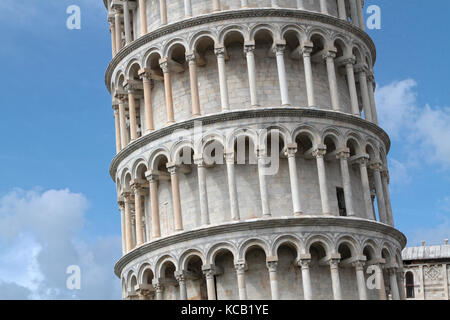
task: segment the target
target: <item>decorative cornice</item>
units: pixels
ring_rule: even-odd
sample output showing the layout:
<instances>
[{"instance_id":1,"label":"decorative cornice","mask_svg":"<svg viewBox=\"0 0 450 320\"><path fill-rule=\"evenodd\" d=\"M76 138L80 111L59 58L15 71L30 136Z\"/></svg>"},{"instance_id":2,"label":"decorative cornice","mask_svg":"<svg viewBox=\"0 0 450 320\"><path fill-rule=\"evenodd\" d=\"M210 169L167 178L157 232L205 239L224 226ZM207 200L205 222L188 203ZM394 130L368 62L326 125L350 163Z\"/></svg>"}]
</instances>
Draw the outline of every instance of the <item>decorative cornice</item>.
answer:
<instances>
[{"instance_id":1,"label":"decorative cornice","mask_svg":"<svg viewBox=\"0 0 450 320\"><path fill-rule=\"evenodd\" d=\"M262 219L255 221L246 221L231 223L227 223L184 232L153 241L145 244L130 252L124 256L115 264L114 271L119 278L123 269L131 262L135 259L153 251L173 245L206 237L230 233L230 226L233 232L239 232L251 230L258 230L270 228L277 228L299 226L303 226L346 227L354 228L363 231L379 232L390 236L398 241L403 249L406 245L407 240L404 234L392 227L379 222L355 218L326 216L328 217L314 216L307 217L285 218Z\"/></svg>"},{"instance_id":2,"label":"decorative cornice","mask_svg":"<svg viewBox=\"0 0 450 320\"><path fill-rule=\"evenodd\" d=\"M305 108L283 107L276 108L263 108L232 111L208 115L202 117L198 117L179 122L152 132L132 142L115 156L110 166L110 175L114 181L119 163L135 151L152 142L170 135L177 130L188 130L194 128L195 121L201 121L204 126L221 122L245 119L273 117L304 118L312 118L327 119L336 121L340 121L358 126L368 130L380 137L384 143L388 152L390 148L390 139L387 133L381 128L375 124L353 115L328 110Z\"/></svg>"},{"instance_id":3,"label":"decorative cornice","mask_svg":"<svg viewBox=\"0 0 450 320\"><path fill-rule=\"evenodd\" d=\"M259 17L269 17L292 18L314 21L332 25L359 36L368 47L370 49L374 64L376 59L376 49L372 40L368 34L359 28L354 26L350 23L338 18L316 12L304 11L296 9L276 8L254 8L250 9L246 9L230 10L208 14L186 19L163 26L137 39L121 49L113 58L107 68L105 76L105 83L108 90L111 91L110 85L112 73L122 59L123 59L137 49L154 40L177 31L213 22L218 22L230 19L241 19Z\"/></svg>"}]
</instances>

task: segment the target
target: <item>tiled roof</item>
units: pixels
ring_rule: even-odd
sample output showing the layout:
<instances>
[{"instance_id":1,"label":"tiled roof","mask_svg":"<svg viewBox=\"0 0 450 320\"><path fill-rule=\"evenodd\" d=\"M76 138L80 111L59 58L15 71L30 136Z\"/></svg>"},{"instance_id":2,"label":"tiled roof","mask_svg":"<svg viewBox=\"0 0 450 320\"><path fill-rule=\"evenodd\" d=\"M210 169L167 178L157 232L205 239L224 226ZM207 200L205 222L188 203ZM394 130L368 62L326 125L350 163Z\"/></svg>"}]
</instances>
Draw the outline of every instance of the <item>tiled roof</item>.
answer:
<instances>
[{"instance_id":1,"label":"tiled roof","mask_svg":"<svg viewBox=\"0 0 450 320\"><path fill-rule=\"evenodd\" d=\"M446 244L446 245L429 246L409 247L405 248L402 252L402 258L405 262L405 260L420 260L439 259L450 258L450 245Z\"/></svg>"}]
</instances>

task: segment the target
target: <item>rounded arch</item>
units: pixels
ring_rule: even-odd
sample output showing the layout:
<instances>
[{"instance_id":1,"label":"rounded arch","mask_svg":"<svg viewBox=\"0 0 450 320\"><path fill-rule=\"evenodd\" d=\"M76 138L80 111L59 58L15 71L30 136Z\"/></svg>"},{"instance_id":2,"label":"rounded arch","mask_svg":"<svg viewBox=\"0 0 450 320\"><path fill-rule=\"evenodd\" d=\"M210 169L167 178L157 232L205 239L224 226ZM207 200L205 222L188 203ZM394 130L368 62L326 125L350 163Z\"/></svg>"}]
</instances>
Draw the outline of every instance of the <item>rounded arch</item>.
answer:
<instances>
[{"instance_id":1,"label":"rounded arch","mask_svg":"<svg viewBox=\"0 0 450 320\"><path fill-rule=\"evenodd\" d=\"M335 145L336 149L339 149L345 147L344 139L343 135L337 128L333 127L328 127L322 131L321 138L321 140L325 143L327 138L331 139Z\"/></svg>"},{"instance_id":2,"label":"rounded arch","mask_svg":"<svg viewBox=\"0 0 450 320\"><path fill-rule=\"evenodd\" d=\"M362 145L363 145L361 136L358 134L354 132L348 132L345 137L345 144L350 150L351 155L360 155L364 153L366 152L364 151L363 153Z\"/></svg>"},{"instance_id":3,"label":"rounded arch","mask_svg":"<svg viewBox=\"0 0 450 320\"><path fill-rule=\"evenodd\" d=\"M188 43L189 51L192 52L197 52L197 49L200 42L205 40L209 40L213 42L213 46L219 45L218 44L218 38L217 34L212 31L208 30L202 30L192 36Z\"/></svg>"},{"instance_id":4,"label":"rounded arch","mask_svg":"<svg viewBox=\"0 0 450 320\"><path fill-rule=\"evenodd\" d=\"M249 249L256 247L257 247L263 250L267 258L268 257L270 256L270 247L268 243L261 239L252 238L254 239L249 239L241 244L238 251L238 260L245 260L246 253L247 253Z\"/></svg>"},{"instance_id":5,"label":"rounded arch","mask_svg":"<svg viewBox=\"0 0 450 320\"><path fill-rule=\"evenodd\" d=\"M197 249L188 249L182 253L179 260L179 264L178 269L181 270L187 270L188 265L191 258L196 257L197 257L201 260L203 265L207 265L206 261L207 261L203 253Z\"/></svg>"},{"instance_id":6,"label":"rounded arch","mask_svg":"<svg viewBox=\"0 0 450 320\"><path fill-rule=\"evenodd\" d=\"M135 58L128 62L126 67L125 69L125 73L126 79L136 79L138 72L142 67L140 62Z\"/></svg>"},{"instance_id":7,"label":"rounded arch","mask_svg":"<svg viewBox=\"0 0 450 320\"><path fill-rule=\"evenodd\" d=\"M162 158L166 158L167 162L171 162L170 151L165 147L162 147L155 149L151 154L149 158L148 166L150 170L155 171L157 171L160 164L161 157Z\"/></svg>"},{"instance_id":8,"label":"rounded arch","mask_svg":"<svg viewBox=\"0 0 450 320\"><path fill-rule=\"evenodd\" d=\"M318 145L322 142L320 134L314 127L307 125L302 125L297 127L293 130L292 137L292 141L296 142L303 137L304 137L310 140L308 144L310 143L312 148L313 147ZM306 140L305 143L307 142Z\"/></svg>"},{"instance_id":9,"label":"rounded arch","mask_svg":"<svg viewBox=\"0 0 450 320\"><path fill-rule=\"evenodd\" d=\"M372 260L375 260L381 257L381 255L380 250L378 246L373 240L368 239L363 242L363 243L361 247L361 255L366 256L368 262Z\"/></svg>"},{"instance_id":10,"label":"rounded arch","mask_svg":"<svg viewBox=\"0 0 450 320\"><path fill-rule=\"evenodd\" d=\"M278 258L278 251L281 246L286 245L292 246L295 250L298 258L303 251L304 253L304 246L301 240L294 235L283 235L276 238L273 243L270 250L270 255Z\"/></svg>"},{"instance_id":11,"label":"rounded arch","mask_svg":"<svg viewBox=\"0 0 450 320\"><path fill-rule=\"evenodd\" d=\"M218 46L224 46L227 38L230 34L235 33L241 34L240 35L244 39L244 43L249 41L249 34L247 30L243 27L239 25L229 25L231 26L227 26L220 31L218 37Z\"/></svg>"},{"instance_id":12,"label":"rounded arch","mask_svg":"<svg viewBox=\"0 0 450 320\"><path fill-rule=\"evenodd\" d=\"M243 137L247 138L253 143L255 155L256 153L256 149L258 145L258 134L255 130L251 129L245 129L239 128L234 130L227 136L226 141L226 148L229 150L233 150L236 142L239 138Z\"/></svg>"},{"instance_id":13,"label":"rounded arch","mask_svg":"<svg viewBox=\"0 0 450 320\"><path fill-rule=\"evenodd\" d=\"M358 243L354 238L349 235L343 235L336 241L335 250L336 252L341 253L342 260L346 258L347 257L340 252L340 248L342 245L346 245L350 251L351 255L351 257L356 257L358 256L360 251L361 251Z\"/></svg>"},{"instance_id":14,"label":"rounded arch","mask_svg":"<svg viewBox=\"0 0 450 320\"><path fill-rule=\"evenodd\" d=\"M168 254L159 258L155 266L155 273L156 279L163 278L163 273L165 270L166 264L171 263L172 263L175 268L175 271L178 271L178 264L176 259L171 255L168 255Z\"/></svg>"},{"instance_id":15,"label":"rounded arch","mask_svg":"<svg viewBox=\"0 0 450 320\"><path fill-rule=\"evenodd\" d=\"M218 254L223 251L227 251L231 253L235 262L237 259L237 249L232 243L226 242L222 242L217 244L216 244L209 249L206 256L206 261L211 265L215 263L215 259Z\"/></svg>"},{"instance_id":16,"label":"rounded arch","mask_svg":"<svg viewBox=\"0 0 450 320\"><path fill-rule=\"evenodd\" d=\"M260 130L258 142L259 145L264 145L264 147L267 143L267 139L270 133L274 131L276 131L281 137L285 145L292 143L292 140L290 132L286 127L281 124L275 124L277 125L272 125L267 127Z\"/></svg>"},{"instance_id":17,"label":"rounded arch","mask_svg":"<svg viewBox=\"0 0 450 320\"><path fill-rule=\"evenodd\" d=\"M277 31L273 25L267 24L258 24L251 28L249 34L249 40L255 42L256 42L256 37L258 33L263 32L267 32L271 36L273 43L282 39L279 35L281 35Z\"/></svg>"},{"instance_id":18,"label":"rounded arch","mask_svg":"<svg viewBox=\"0 0 450 320\"><path fill-rule=\"evenodd\" d=\"M145 52L143 59L143 66L152 70L158 70L160 69L159 65L159 61L163 56L163 55L160 48L153 47L151 48Z\"/></svg>"},{"instance_id":19,"label":"rounded arch","mask_svg":"<svg viewBox=\"0 0 450 320\"><path fill-rule=\"evenodd\" d=\"M191 149L193 153L195 153L195 149L193 141L189 139L186 139L178 141L172 145L170 153L170 159L173 159L174 163L181 164L180 157L181 152L187 149ZM188 163L191 164L193 163Z\"/></svg>"},{"instance_id":20,"label":"rounded arch","mask_svg":"<svg viewBox=\"0 0 450 320\"><path fill-rule=\"evenodd\" d=\"M151 265L147 262L145 262L139 267L138 276L138 283L141 284L148 284L149 282L149 276L152 276L154 279L154 272L152 269Z\"/></svg>"},{"instance_id":21,"label":"rounded arch","mask_svg":"<svg viewBox=\"0 0 450 320\"><path fill-rule=\"evenodd\" d=\"M195 153L199 155L203 155L206 146L211 143L215 142L218 143L225 149L226 143L226 139L224 135L220 132L219 131L215 131L213 132L209 132L199 140L200 141L195 142Z\"/></svg>"},{"instance_id":22,"label":"rounded arch","mask_svg":"<svg viewBox=\"0 0 450 320\"><path fill-rule=\"evenodd\" d=\"M351 48L349 44L348 45L348 41L343 35L339 34L337 34L333 37L332 41L333 45L337 50L337 57L348 57L352 56Z\"/></svg>"},{"instance_id":23,"label":"rounded arch","mask_svg":"<svg viewBox=\"0 0 450 320\"><path fill-rule=\"evenodd\" d=\"M295 34L296 35L299 42L300 43L302 43L306 38L306 34L305 30L302 26L293 24L289 24L284 26L283 26L280 31L281 39L286 39L286 35L289 33Z\"/></svg>"},{"instance_id":24,"label":"rounded arch","mask_svg":"<svg viewBox=\"0 0 450 320\"><path fill-rule=\"evenodd\" d=\"M184 48L186 52L188 51L189 47L189 46L186 40L180 37L172 39L170 41L165 44L162 50L162 56L167 57L171 57L174 49L175 48L178 46L180 46Z\"/></svg>"},{"instance_id":25,"label":"rounded arch","mask_svg":"<svg viewBox=\"0 0 450 320\"><path fill-rule=\"evenodd\" d=\"M325 254L328 255L332 253L336 253L334 251L333 241L325 235L311 235L306 239L305 244L305 252L303 253L309 253L311 249L311 248L314 244L318 244L322 246L322 247L325 251Z\"/></svg>"},{"instance_id":26,"label":"rounded arch","mask_svg":"<svg viewBox=\"0 0 450 320\"><path fill-rule=\"evenodd\" d=\"M136 159L133 164L131 172L132 172L132 178L135 179L142 178L142 173L144 173L144 177L145 177L145 173L148 169L147 166L148 160L145 160L147 159L141 157L141 158ZM144 170L143 172L141 171Z\"/></svg>"}]
</instances>

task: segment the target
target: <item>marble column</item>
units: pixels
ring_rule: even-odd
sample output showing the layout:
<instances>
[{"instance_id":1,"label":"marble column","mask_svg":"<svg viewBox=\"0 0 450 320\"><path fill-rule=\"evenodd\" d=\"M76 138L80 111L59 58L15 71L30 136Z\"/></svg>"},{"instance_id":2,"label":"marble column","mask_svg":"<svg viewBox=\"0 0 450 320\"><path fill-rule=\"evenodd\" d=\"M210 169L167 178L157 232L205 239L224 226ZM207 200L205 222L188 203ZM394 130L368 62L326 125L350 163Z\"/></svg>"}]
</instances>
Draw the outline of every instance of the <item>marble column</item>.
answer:
<instances>
[{"instance_id":1,"label":"marble column","mask_svg":"<svg viewBox=\"0 0 450 320\"><path fill-rule=\"evenodd\" d=\"M400 268L399 269L397 272L397 280L399 292L400 300L406 300L406 294L405 281L404 270ZM448 288L446 288L447 290L447 301L448 299ZM444 275L445 277L445 272Z\"/></svg>"},{"instance_id":2,"label":"marble column","mask_svg":"<svg viewBox=\"0 0 450 320\"><path fill-rule=\"evenodd\" d=\"M139 76L143 83L144 98L145 112L145 116L146 134L150 133L150 132L154 131L154 120L153 116L152 95L151 72L147 69L141 69L139 72Z\"/></svg>"},{"instance_id":3,"label":"marble column","mask_svg":"<svg viewBox=\"0 0 450 320\"><path fill-rule=\"evenodd\" d=\"M174 219L175 233L183 230L182 212L181 207L180 191L179 186L178 167L174 164L168 163L167 168L170 174L171 179L172 199L173 203Z\"/></svg>"},{"instance_id":4,"label":"marble column","mask_svg":"<svg viewBox=\"0 0 450 320\"><path fill-rule=\"evenodd\" d=\"M262 213L263 217L270 217L271 215L269 202L269 198L266 179L266 167L268 163L269 159L268 158L265 154L264 151L258 150L257 159L258 157L258 171L260 191L261 203L262 209Z\"/></svg>"},{"instance_id":5,"label":"marble column","mask_svg":"<svg viewBox=\"0 0 450 320\"><path fill-rule=\"evenodd\" d=\"M277 66L279 81L281 97L281 102L282 106L290 106L287 78L284 58L285 47L287 46L280 44L275 44L274 50L275 50Z\"/></svg>"},{"instance_id":6,"label":"marble column","mask_svg":"<svg viewBox=\"0 0 450 320\"><path fill-rule=\"evenodd\" d=\"M248 0L241 0L241 8L244 9L248 8Z\"/></svg>"},{"instance_id":7,"label":"marble column","mask_svg":"<svg viewBox=\"0 0 450 320\"><path fill-rule=\"evenodd\" d=\"M307 93L308 105L310 107L315 106L315 101L314 84L312 68L311 61L311 54L313 50L313 46L304 46L301 50L301 51L303 58L304 69L305 77L306 89Z\"/></svg>"},{"instance_id":8,"label":"marble column","mask_svg":"<svg viewBox=\"0 0 450 320\"><path fill-rule=\"evenodd\" d=\"M249 80L250 96L251 105L254 106L258 105L257 92L256 74L255 59L254 53L255 47L254 45L245 45L244 49L246 57L247 62L248 76Z\"/></svg>"},{"instance_id":9,"label":"marble column","mask_svg":"<svg viewBox=\"0 0 450 320\"><path fill-rule=\"evenodd\" d=\"M234 165L235 161L234 157L234 153L229 153L225 155L227 170L227 175L229 192L229 196L231 211L231 215L232 221L239 221L240 217L238 199L237 189L235 175L235 170Z\"/></svg>"},{"instance_id":10,"label":"marble column","mask_svg":"<svg viewBox=\"0 0 450 320\"><path fill-rule=\"evenodd\" d=\"M131 216L131 212L130 208L131 204L131 195L128 193L124 193L123 196L124 200L125 218L126 238L126 253L130 252L133 248L133 240L132 233L133 235Z\"/></svg>"},{"instance_id":11,"label":"marble column","mask_svg":"<svg viewBox=\"0 0 450 320\"><path fill-rule=\"evenodd\" d=\"M397 280L397 268L393 267L389 268L388 269L390 282L391 292L393 300L400 300L398 285Z\"/></svg>"},{"instance_id":12,"label":"marble column","mask_svg":"<svg viewBox=\"0 0 450 320\"><path fill-rule=\"evenodd\" d=\"M115 125L115 129L116 147L116 153L119 153L121 150L122 149L121 140L120 125L119 108L117 104L113 104L114 115Z\"/></svg>"},{"instance_id":13,"label":"marble column","mask_svg":"<svg viewBox=\"0 0 450 320\"><path fill-rule=\"evenodd\" d=\"M357 288L360 301L361 300L368 300L367 296L366 283L364 273L364 261L356 261L352 264L355 268L357 283Z\"/></svg>"},{"instance_id":14,"label":"marble column","mask_svg":"<svg viewBox=\"0 0 450 320\"><path fill-rule=\"evenodd\" d=\"M303 288L304 300L312 300L312 288L311 284L310 271L311 255L309 254L301 254L298 263L301 268L302 276L302 282Z\"/></svg>"},{"instance_id":15,"label":"marble column","mask_svg":"<svg viewBox=\"0 0 450 320\"><path fill-rule=\"evenodd\" d=\"M158 176L149 171L146 172L146 177L149 182L149 196L151 207L151 216L152 238L154 239L161 238L160 223L159 210L158 187Z\"/></svg>"},{"instance_id":16,"label":"marble column","mask_svg":"<svg viewBox=\"0 0 450 320\"><path fill-rule=\"evenodd\" d=\"M286 155L288 159L289 172L291 191L293 206L294 215L298 216L302 214L303 212L300 197L300 193L299 180L297 170L296 159L297 147L297 143L287 145L286 151Z\"/></svg>"},{"instance_id":17,"label":"marble column","mask_svg":"<svg viewBox=\"0 0 450 320\"><path fill-rule=\"evenodd\" d=\"M111 35L111 39L112 57L114 57L115 56L117 52L116 45L116 35L114 19L108 19L109 21L110 31Z\"/></svg>"},{"instance_id":18,"label":"marble column","mask_svg":"<svg viewBox=\"0 0 450 320\"><path fill-rule=\"evenodd\" d=\"M166 0L159 0L160 6L160 17L161 25L166 25L168 23L167 12L167 7Z\"/></svg>"},{"instance_id":19,"label":"marble column","mask_svg":"<svg viewBox=\"0 0 450 320\"><path fill-rule=\"evenodd\" d=\"M339 97L339 93L337 83L337 81L335 65L334 61L336 56L336 51L332 50L329 50L329 51L325 53L323 57L326 62L329 86L331 98L331 102L333 110L336 111L341 111L340 106Z\"/></svg>"},{"instance_id":20,"label":"marble column","mask_svg":"<svg viewBox=\"0 0 450 320\"><path fill-rule=\"evenodd\" d=\"M135 199L135 205L136 227L136 245L137 247L143 244L144 242L143 226L142 221L144 214L143 215L142 199L143 191L140 185L134 185L133 184L132 189L134 191Z\"/></svg>"},{"instance_id":21,"label":"marble column","mask_svg":"<svg viewBox=\"0 0 450 320\"><path fill-rule=\"evenodd\" d=\"M124 22L125 40L125 44L127 45L132 41L131 28L131 24L129 8L129 1L127 0L123 0L123 10Z\"/></svg>"},{"instance_id":22,"label":"marble column","mask_svg":"<svg viewBox=\"0 0 450 320\"><path fill-rule=\"evenodd\" d=\"M163 300L163 294L164 288L162 284L158 283L154 285L155 290L156 294L156 300Z\"/></svg>"},{"instance_id":23,"label":"marble column","mask_svg":"<svg viewBox=\"0 0 450 320\"><path fill-rule=\"evenodd\" d=\"M140 23L140 28L141 36L147 34L147 15L146 4L146 0L139 0L139 5Z\"/></svg>"},{"instance_id":24,"label":"marble column","mask_svg":"<svg viewBox=\"0 0 450 320\"><path fill-rule=\"evenodd\" d=\"M344 195L346 206L347 215L351 217L355 216L353 201L353 195L351 182L349 170L348 160L350 156L350 150L347 148L338 151L337 157L340 161L341 175L344 192Z\"/></svg>"},{"instance_id":25,"label":"marble column","mask_svg":"<svg viewBox=\"0 0 450 320\"><path fill-rule=\"evenodd\" d=\"M373 74L374 73L372 73L368 75L368 86L370 105L371 103L372 118L373 122L378 125L378 118L376 104L374 93L375 91L375 80Z\"/></svg>"},{"instance_id":26,"label":"marble column","mask_svg":"<svg viewBox=\"0 0 450 320\"><path fill-rule=\"evenodd\" d=\"M381 175L380 170L381 172L382 167L381 163L377 162L374 163L369 167L373 170L373 174L375 182L376 193L377 203L380 220L380 222L385 223L387 223L386 214L385 198L384 197L382 183Z\"/></svg>"},{"instance_id":27,"label":"marble column","mask_svg":"<svg viewBox=\"0 0 450 320\"><path fill-rule=\"evenodd\" d=\"M122 149L126 147L129 144L128 131L126 123L125 101L125 95L119 95L119 121L120 125L121 141L121 145Z\"/></svg>"},{"instance_id":28,"label":"marble column","mask_svg":"<svg viewBox=\"0 0 450 320\"><path fill-rule=\"evenodd\" d=\"M225 56L225 48L221 47L223 48L215 48L215 53L217 57L218 68L219 80L221 100L221 103L222 111L227 111L230 109L229 104L229 99L227 79L226 73Z\"/></svg>"},{"instance_id":29,"label":"marble column","mask_svg":"<svg viewBox=\"0 0 450 320\"><path fill-rule=\"evenodd\" d=\"M122 238L121 236L122 242L122 253L124 256L127 252L127 242L126 237L127 239L126 231L125 206L124 201L120 200L119 201L118 203L121 216L121 232Z\"/></svg>"},{"instance_id":30,"label":"marble column","mask_svg":"<svg viewBox=\"0 0 450 320\"><path fill-rule=\"evenodd\" d=\"M171 76L168 64L168 62L167 58L164 58L160 60L160 66L163 71L164 77L165 96L166 106L167 120L167 124L172 124L175 122L174 117L173 101L172 90Z\"/></svg>"},{"instance_id":31,"label":"marble column","mask_svg":"<svg viewBox=\"0 0 450 320\"><path fill-rule=\"evenodd\" d=\"M208 198L207 190L206 175L206 165L203 158L195 158L195 162L197 166L198 173L199 195L200 201L201 223L201 225L209 225L210 223L209 211Z\"/></svg>"},{"instance_id":32,"label":"marble column","mask_svg":"<svg viewBox=\"0 0 450 320\"><path fill-rule=\"evenodd\" d=\"M372 117L372 113L369 95L367 83L367 77L366 68L362 66L358 66L356 72L358 73L359 77L360 90L361 92L363 106L365 118L367 121L371 122L373 121Z\"/></svg>"},{"instance_id":33,"label":"marble column","mask_svg":"<svg viewBox=\"0 0 450 320\"><path fill-rule=\"evenodd\" d=\"M357 8L356 4L356 0L349 0L351 12L351 16L352 24L358 27L359 27L359 17Z\"/></svg>"},{"instance_id":34,"label":"marble column","mask_svg":"<svg viewBox=\"0 0 450 320\"><path fill-rule=\"evenodd\" d=\"M187 300L187 295L186 280L186 276L184 272L182 271L178 272L176 272L175 276L177 281L179 285L179 288L180 300Z\"/></svg>"},{"instance_id":35,"label":"marble column","mask_svg":"<svg viewBox=\"0 0 450 320\"><path fill-rule=\"evenodd\" d=\"M344 61L345 66L347 75L347 82L348 84L351 103L351 106L352 114L356 116L360 116L359 104L358 100L354 70L354 65L356 62L355 58L349 58Z\"/></svg>"},{"instance_id":36,"label":"marble column","mask_svg":"<svg viewBox=\"0 0 450 320\"><path fill-rule=\"evenodd\" d=\"M323 14L329 14L328 12L327 1L328 0L320 0L320 12Z\"/></svg>"},{"instance_id":37,"label":"marble column","mask_svg":"<svg viewBox=\"0 0 450 320\"><path fill-rule=\"evenodd\" d=\"M215 277L214 270L212 269L204 269L203 271L206 279L207 291L208 296L208 300L217 300L216 293L215 282L214 275Z\"/></svg>"},{"instance_id":38,"label":"marble column","mask_svg":"<svg viewBox=\"0 0 450 320\"><path fill-rule=\"evenodd\" d=\"M387 300L385 285L383 271L383 263L379 263L374 266L376 267L375 269L377 280L378 285L379 283L379 299L382 300Z\"/></svg>"},{"instance_id":39,"label":"marble column","mask_svg":"<svg viewBox=\"0 0 450 320\"><path fill-rule=\"evenodd\" d=\"M189 67L190 82L191 94L192 116L196 117L201 115L200 106L200 102L198 86L198 82L197 65L196 58L194 53L186 55L186 60L188 61Z\"/></svg>"},{"instance_id":40,"label":"marble column","mask_svg":"<svg viewBox=\"0 0 450 320\"><path fill-rule=\"evenodd\" d=\"M345 0L338 0L337 5L338 3L338 14L340 19L347 21L347 17L346 6Z\"/></svg>"},{"instance_id":41,"label":"marble column","mask_svg":"<svg viewBox=\"0 0 450 320\"><path fill-rule=\"evenodd\" d=\"M136 105L134 93L134 88L130 87L129 87L127 91L128 93L129 115L130 121L130 135L131 141L133 141L137 139L137 122L136 109Z\"/></svg>"},{"instance_id":42,"label":"marble column","mask_svg":"<svg viewBox=\"0 0 450 320\"><path fill-rule=\"evenodd\" d=\"M115 30L115 34L116 46L115 44L116 50L116 54L121 50L122 46L122 32L120 12L118 8L115 8L114 13Z\"/></svg>"},{"instance_id":43,"label":"marble column","mask_svg":"<svg viewBox=\"0 0 450 320\"><path fill-rule=\"evenodd\" d=\"M385 202L386 212L387 224L394 227L394 222L392 209L390 196L389 183L389 173L387 169L385 169L381 171L384 198Z\"/></svg>"},{"instance_id":44,"label":"marble column","mask_svg":"<svg viewBox=\"0 0 450 320\"><path fill-rule=\"evenodd\" d=\"M339 273L339 264L340 258L331 258L329 262L330 266L331 277L332 283L332 287L334 300L342 300L342 296L340 280Z\"/></svg>"},{"instance_id":45,"label":"marble column","mask_svg":"<svg viewBox=\"0 0 450 320\"><path fill-rule=\"evenodd\" d=\"M189 18L192 17L193 13L192 15L192 5L191 0L184 0L185 16L185 18Z\"/></svg>"},{"instance_id":46,"label":"marble column","mask_svg":"<svg viewBox=\"0 0 450 320\"><path fill-rule=\"evenodd\" d=\"M239 295L239 300L247 300L246 284L245 277L246 266L245 263L239 263L235 265L235 269L237 274L237 278Z\"/></svg>"},{"instance_id":47,"label":"marble column","mask_svg":"<svg viewBox=\"0 0 450 320\"><path fill-rule=\"evenodd\" d=\"M303 10L305 9L304 6L304 0L297 0L297 9Z\"/></svg>"},{"instance_id":48,"label":"marble column","mask_svg":"<svg viewBox=\"0 0 450 320\"><path fill-rule=\"evenodd\" d=\"M267 261L267 266L269 273L270 284L271 288L271 292L272 300L279 300L279 293L277 275L277 269L278 261Z\"/></svg>"},{"instance_id":49,"label":"marble column","mask_svg":"<svg viewBox=\"0 0 450 320\"><path fill-rule=\"evenodd\" d=\"M372 204L371 194L368 174L367 167L369 156L365 154L359 157L355 160L359 166L360 170L361 183L364 201L365 209L365 214L366 218L371 220L375 220Z\"/></svg>"},{"instance_id":50,"label":"marble column","mask_svg":"<svg viewBox=\"0 0 450 320\"><path fill-rule=\"evenodd\" d=\"M274 8L278 8L279 7L278 0L271 0L271 7Z\"/></svg>"},{"instance_id":51,"label":"marble column","mask_svg":"<svg viewBox=\"0 0 450 320\"><path fill-rule=\"evenodd\" d=\"M217 12L221 10L220 7L221 7L220 4L220 0L212 0L213 10L213 12Z\"/></svg>"},{"instance_id":52,"label":"marble column","mask_svg":"<svg viewBox=\"0 0 450 320\"><path fill-rule=\"evenodd\" d=\"M365 31L365 22L363 14L363 10L361 0L356 0L356 6L358 15L359 25L362 30Z\"/></svg>"},{"instance_id":53,"label":"marble column","mask_svg":"<svg viewBox=\"0 0 450 320\"><path fill-rule=\"evenodd\" d=\"M317 164L318 176L320 192L322 207L322 211L324 215L331 215L331 213L328 196L328 187L326 175L325 164L324 157L326 153L326 146L321 144L313 153L313 155L316 159Z\"/></svg>"}]
</instances>

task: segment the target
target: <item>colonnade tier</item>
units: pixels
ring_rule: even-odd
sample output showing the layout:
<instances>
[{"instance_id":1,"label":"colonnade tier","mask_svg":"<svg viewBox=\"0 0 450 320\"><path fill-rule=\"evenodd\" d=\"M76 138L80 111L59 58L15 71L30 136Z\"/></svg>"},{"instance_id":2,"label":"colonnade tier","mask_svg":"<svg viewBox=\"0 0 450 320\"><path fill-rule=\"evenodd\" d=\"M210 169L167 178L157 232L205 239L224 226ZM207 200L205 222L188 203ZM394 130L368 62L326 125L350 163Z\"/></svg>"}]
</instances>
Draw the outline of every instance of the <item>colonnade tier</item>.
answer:
<instances>
[{"instance_id":1,"label":"colonnade tier","mask_svg":"<svg viewBox=\"0 0 450 320\"><path fill-rule=\"evenodd\" d=\"M185 0L161 0L157 1L143 0L105 0L104 3L108 10L108 18L112 41L112 50L113 56L125 46L150 32L172 23L208 14L218 14L228 11L266 8L281 9L291 9L318 13L339 19L362 30L365 29L362 0L322 0L318 1L300 0L206 0L199 1Z\"/></svg>"},{"instance_id":2,"label":"colonnade tier","mask_svg":"<svg viewBox=\"0 0 450 320\"><path fill-rule=\"evenodd\" d=\"M292 299L296 300L327 299L381 300L390 298L396 300L401 298L405 289L400 276L403 271L401 250L407 242L404 235L392 228L375 222L352 219L314 217L283 219L260 219L235 225L230 223L212 226L206 230L180 234L148 244L122 258L115 266L116 275L121 278L124 299L182 300L276 299Z\"/></svg>"},{"instance_id":3,"label":"colonnade tier","mask_svg":"<svg viewBox=\"0 0 450 320\"><path fill-rule=\"evenodd\" d=\"M279 108L254 111L230 112L213 118L205 119L209 126L192 119L185 126L173 130L169 127L132 144L113 161L111 172L116 182L122 220L123 254L127 253L147 243L178 233L203 228L226 221L246 221L261 217L342 216L378 221L392 227L394 223L389 194L389 175L386 157L389 146L387 135L378 127L364 120L332 112L304 110L293 108ZM376 199L377 209L373 206Z\"/></svg>"},{"instance_id":4,"label":"colonnade tier","mask_svg":"<svg viewBox=\"0 0 450 320\"><path fill-rule=\"evenodd\" d=\"M172 33L170 39L163 36L148 37L147 41L136 47L130 47L126 56L113 61L106 73L107 84L113 96L114 117L116 122L116 148L118 152L132 141L160 128L186 119L232 110L282 106L306 107L324 109L351 114L377 124L378 120L374 96L375 82L372 68L375 54L371 40L356 33L350 36L345 29L311 20L300 21L296 18L266 17L268 21L261 21L261 17L234 19L225 19L219 28L213 27L211 22Z\"/></svg>"}]
</instances>

